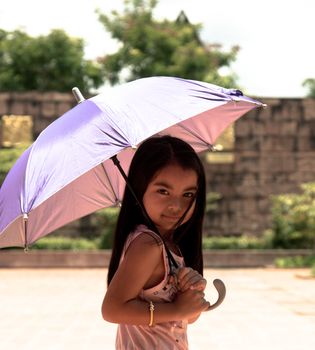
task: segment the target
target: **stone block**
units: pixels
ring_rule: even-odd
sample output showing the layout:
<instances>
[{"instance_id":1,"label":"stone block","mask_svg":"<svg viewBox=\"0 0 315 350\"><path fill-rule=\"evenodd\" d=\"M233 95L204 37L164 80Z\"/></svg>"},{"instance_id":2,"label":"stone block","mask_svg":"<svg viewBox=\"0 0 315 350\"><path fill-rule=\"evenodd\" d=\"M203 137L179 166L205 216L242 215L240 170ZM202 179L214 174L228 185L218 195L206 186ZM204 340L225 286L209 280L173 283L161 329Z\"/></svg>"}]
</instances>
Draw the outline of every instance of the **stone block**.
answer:
<instances>
[{"instance_id":1,"label":"stone block","mask_svg":"<svg viewBox=\"0 0 315 350\"><path fill-rule=\"evenodd\" d=\"M247 214L254 213L255 213L257 208L257 200L254 198L244 198L243 201L242 206L243 204L243 213L249 213Z\"/></svg>"},{"instance_id":2,"label":"stone block","mask_svg":"<svg viewBox=\"0 0 315 350\"><path fill-rule=\"evenodd\" d=\"M262 199L258 199L257 203L257 207L260 213L264 214L265 213L270 211L271 206L271 202L270 198L264 198Z\"/></svg>"},{"instance_id":3,"label":"stone block","mask_svg":"<svg viewBox=\"0 0 315 350\"><path fill-rule=\"evenodd\" d=\"M43 117L46 118L55 118L57 116L56 113L55 102L53 101L43 101L42 105L42 109L41 112Z\"/></svg>"},{"instance_id":4,"label":"stone block","mask_svg":"<svg viewBox=\"0 0 315 350\"><path fill-rule=\"evenodd\" d=\"M297 141L297 147L298 151L310 151L314 150L315 152L315 145L311 138L312 137L300 137Z\"/></svg>"},{"instance_id":5,"label":"stone block","mask_svg":"<svg viewBox=\"0 0 315 350\"><path fill-rule=\"evenodd\" d=\"M9 114L9 108L10 94L8 93L0 93L0 116L3 115Z\"/></svg>"},{"instance_id":6,"label":"stone block","mask_svg":"<svg viewBox=\"0 0 315 350\"><path fill-rule=\"evenodd\" d=\"M314 182L315 180L315 170L314 167L311 171L303 172L299 173L299 177L298 182L299 184L309 182Z\"/></svg>"},{"instance_id":7,"label":"stone block","mask_svg":"<svg viewBox=\"0 0 315 350\"><path fill-rule=\"evenodd\" d=\"M43 94L42 92L41 98L43 102L54 102L58 101L60 97L60 93L56 92L44 92Z\"/></svg>"},{"instance_id":8,"label":"stone block","mask_svg":"<svg viewBox=\"0 0 315 350\"><path fill-rule=\"evenodd\" d=\"M279 124L279 130L278 135L291 136L296 136L298 128L298 123L296 120L292 120L290 121L286 120L280 123ZM276 132L275 135L277 135Z\"/></svg>"},{"instance_id":9,"label":"stone block","mask_svg":"<svg viewBox=\"0 0 315 350\"><path fill-rule=\"evenodd\" d=\"M34 120L33 131L35 137L36 137L52 122L48 119L36 119Z\"/></svg>"},{"instance_id":10,"label":"stone block","mask_svg":"<svg viewBox=\"0 0 315 350\"><path fill-rule=\"evenodd\" d=\"M257 116L256 120L261 122L265 122L265 121L273 119L273 106L268 104L266 108L261 108L256 110L257 112ZM278 104L275 105L278 106Z\"/></svg>"},{"instance_id":11,"label":"stone block","mask_svg":"<svg viewBox=\"0 0 315 350\"><path fill-rule=\"evenodd\" d=\"M311 129L309 123L306 123L302 124L302 123L298 125L297 130L297 135L298 137L303 136L309 136L311 133Z\"/></svg>"},{"instance_id":12,"label":"stone block","mask_svg":"<svg viewBox=\"0 0 315 350\"><path fill-rule=\"evenodd\" d=\"M71 92L69 93L49 92L51 93L45 93L43 96L43 100L46 101L51 101L68 103L74 105L76 104L75 98Z\"/></svg>"},{"instance_id":13,"label":"stone block","mask_svg":"<svg viewBox=\"0 0 315 350\"><path fill-rule=\"evenodd\" d=\"M284 121L287 120L294 120L298 121L302 120L303 116L303 112L302 99L282 99L282 102L280 107L278 106L273 108L273 116L274 120Z\"/></svg>"},{"instance_id":14,"label":"stone block","mask_svg":"<svg viewBox=\"0 0 315 350\"><path fill-rule=\"evenodd\" d=\"M298 154L297 165L297 170L300 172L314 172L314 180L315 178L315 156L314 152L305 152L302 154Z\"/></svg>"},{"instance_id":15,"label":"stone block","mask_svg":"<svg viewBox=\"0 0 315 350\"><path fill-rule=\"evenodd\" d=\"M311 120L315 120L315 99L307 98L309 99L304 99L302 103L304 110L304 114L303 119L307 121Z\"/></svg>"},{"instance_id":16,"label":"stone block","mask_svg":"<svg viewBox=\"0 0 315 350\"><path fill-rule=\"evenodd\" d=\"M262 155L261 160L260 166L260 171L265 173L267 172L271 173L280 172L291 172L296 170L296 166L297 166L295 157L291 157L286 153L282 153L284 154L278 154Z\"/></svg>"},{"instance_id":17,"label":"stone block","mask_svg":"<svg viewBox=\"0 0 315 350\"><path fill-rule=\"evenodd\" d=\"M249 159L247 158L248 159L243 159L241 162L236 164L235 167L235 172L238 173L246 173L244 172L253 173L257 173L260 171L260 167L259 160L256 158Z\"/></svg>"},{"instance_id":18,"label":"stone block","mask_svg":"<svg viewBox=\"0 0 315 350\"><path fill-rule=\"evenodd\" d=\"M299 122L303 119L303 115L304 111L302 101L303 103L303 99L299 98L291 99L293 98L289 98L285 100L284 106L284 110L287 114L289 117L289 119Z\"/></svg>"},{"instance_id":19,"label":"stone block","mask_svg":"<svg viewBox=\"0 0 315 350\"><path fill-rule=\"evenodd\" d=\"M25 112L30 115L34 116L34 118L38 118L41 112L41 102L39 102L36 100L30 100L25 102Z\"/></svg>"},{"instance_id":20,"label":"stone block","mask_svg":"<svg viewBox=\"0 0 315 350\"><path fill-rule=\"evenodd\" d=\"M239 122L235 124L235 137L247 137L252 134L252 125L251 127L252 121L250 120L242 121L242 123L241 120Z\"/></svg>"},{"instance_id":21,"label":"stone block","mask_svg":"<svg viewBox=\"0 0 315 350\"><path fill-rule=\"evenodd\" d=\"M14 100L10 107L10 114L15 115L22 115L26 113L25 108L25 103L22 101L20 101Z\"/></svg>"},{"instance_id":22,"label":"stone block","mask_svg":"<svg viewBox=\"0 0 315 350\"><path fill-rule=\"evenodd\" d=\"M267 110L272 108L269 108L275 106L280 106L282 102L282 100L278 98L264 98L263 104L264 102L267 106L267 108L263 110Z\"/></svg>"},{"instance_id":23,"label":"stone block","mask_svg":"<svg viewBox=\"0 0 315 350\"><path fill-rule=\"evenodd\" d=\"M229 210L234 213L237 214L235 213L241 212L243 207L242 204L242 199L240 198L238 199L234 199L230 200L228 204L229 206Z\"/></svg>"},{"instance_id":24,"label":"stone block","mask_svg":"<svg viewBox=\"0 0 315 350\"><path fill-rule=\"evenodd\" d=\"M9 147L16 145L20 143L32 143L33 139L32 129L33 125L32 117L24 115L12 115L8 116L6 115L1 117L2 131L2 145Z\"/></svg>"},{"instance_id":25,"label":"stone block","mask_svg":"<svg viewBox=\"0 0 315 350\"><path fill-rule=\"evenodd\" d=\"M242 185L245 186L257 186L258 182L258 178L257 174L253 173L245 173L242 179Z\"/></svg>"},{"instance_id":26,"label":"stone block","mask_svg":"<svg viewBox=\"0 0 315 350\"><path fill-rule=\"evenodd\" d=\"M243 185L237 187L236 192L238 194L244 198L257 198L255 197L260 196L264 193L262 187L254 185Z\"/></svg>"},{"instance_id":27,"label":"stone block","mask_svg":"<svg viewBox=\"0 0 315 350\"><path fill-rule=\"evenodd\" d=\"M28 92L12 92L11 95L11 99L15 101L20 101L24 102L28 100L31 100L36 99L37 93L36 91L32 91Z\"/></svg>"},{"instance_id":28,"label":"stone block","mask_svg":"<svg viewBox=\"0 0 315 350\"><path fill-rule=\"evenodd\" d=\"M296 149L296 138L292 136L280 136L276 137L276 136L272 137L266 136L263 141L263 142L260 143L260 150L263 152L267 151L270 152L275 152L279 151L292 152Z\"/></svg>"},{"instance_id":29,"label":"stone block","mask_svg":"<svg viewBox=\"0 0 315 350\"><path fill-rule=\"evenodd\" d=\"M74 105L68 102L58 102L56 105L56 112L57 116L60 116L69 111L73 106Z\"/></svg>"},{"instance_id":30,"label":"stone block","mask_svg":"<svg viewBox=\"0 0 315 350\"><path fill-rule=\"evenodd\" d=\"M251 151L255 151L258 152L259 150L259 148L260 136L252 136L254 135L247 137L237 137L235 140L235 157L237 157L237 154L240 153Z\"/></svg>"},{"instance_id":31,"label":"stone block","mask_svg":"<svg viewBox=\"0 0 315 350\"><path fill-rule=\"evenodd\" d=\"M283 123L279 121L270 120L266 120L265 123L265 135L272 136L277 136L280 134L282 126Z\"/></svg>"},{"instance_id":32,"label":"stone block","mask_svg":"<svg viewBox=\"0 0 315 350\"><path fill-rule=\"evenodd\" d=\"M253 123L251 127L252 127L252 132L250 133L254 136L253 137L264 135L266 135L265 124L261 122L255 122L257 123Z\"/></svg>"}]
</instances>

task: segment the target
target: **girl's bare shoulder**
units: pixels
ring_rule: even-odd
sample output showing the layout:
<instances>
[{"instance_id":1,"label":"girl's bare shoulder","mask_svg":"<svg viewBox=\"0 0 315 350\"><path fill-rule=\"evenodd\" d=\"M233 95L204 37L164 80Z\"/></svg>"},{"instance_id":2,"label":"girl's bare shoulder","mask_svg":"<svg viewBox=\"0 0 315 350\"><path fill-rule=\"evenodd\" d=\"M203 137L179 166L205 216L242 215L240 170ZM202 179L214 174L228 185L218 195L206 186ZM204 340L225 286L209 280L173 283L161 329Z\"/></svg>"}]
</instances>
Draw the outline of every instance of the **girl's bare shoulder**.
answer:
<instances>
[{"instance_id":1,"label":"girl's bare shoulder","mask_svg":"<svg viewBox=\"0 0 315 350\"><path fill-rule=\"evenodd\" d=\"M137 232L132 240L129 245L125 253L125 259L132 258L137 257L135 258L140 258L147 261L154 261L158 262L160 260L162 251L162 242L158 235L152 231L146 230L142 230L144 231Z\"/></svg>"}]
</instances>

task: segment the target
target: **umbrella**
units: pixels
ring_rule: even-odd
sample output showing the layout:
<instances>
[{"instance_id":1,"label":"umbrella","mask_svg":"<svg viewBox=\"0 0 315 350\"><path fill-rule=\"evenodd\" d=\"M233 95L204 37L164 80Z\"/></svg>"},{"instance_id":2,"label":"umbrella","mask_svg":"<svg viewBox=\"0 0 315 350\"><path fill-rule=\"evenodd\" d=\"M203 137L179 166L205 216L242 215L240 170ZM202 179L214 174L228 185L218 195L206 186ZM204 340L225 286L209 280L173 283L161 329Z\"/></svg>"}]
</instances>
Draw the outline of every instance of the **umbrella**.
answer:
<instances>
[{"instance_id":1,"label":"umbrella","mask_svg":"<svg viewBox=\"0 0 315 350\"><path fill-rule=\"evenodd\" d=\"M26 247L45 235L70 222L105 207L119 205L123 195L125 183L120 171L110 158L116 156L123 171L127 172L136 147L147 138L159 134L168 134L185 140L198 152L213 148L215 141L225 128L247 112L264 104L244 96L239 90L223 88L203 82L172 77L150 77L133 81L113 88L107 92L85 100L67 112L46 128L37 139L20 157L7 176L0 190L0 247Z\"/></svg>"}]
</instances>

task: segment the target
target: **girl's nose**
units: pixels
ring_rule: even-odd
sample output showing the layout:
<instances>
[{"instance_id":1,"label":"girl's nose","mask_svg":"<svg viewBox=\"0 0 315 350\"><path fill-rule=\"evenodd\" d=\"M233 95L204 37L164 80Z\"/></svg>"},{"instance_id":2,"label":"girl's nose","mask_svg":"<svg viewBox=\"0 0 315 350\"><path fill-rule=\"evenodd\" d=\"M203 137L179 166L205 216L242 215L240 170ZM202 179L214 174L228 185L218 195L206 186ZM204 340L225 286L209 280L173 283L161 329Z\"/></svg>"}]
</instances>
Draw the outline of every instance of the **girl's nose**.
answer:
<instances>
[{"instance_id":1,"label":"girl's nose","mask_svg":"<svg viewBox=\"0 0 315 350\"><path fill-rule=\"evenodd\" d=\"M180 212L182 208L182 204L180 199L177 199L175 198L171 200L168 205L168 209L174 212Z\"/></svg>"}]
</instances>

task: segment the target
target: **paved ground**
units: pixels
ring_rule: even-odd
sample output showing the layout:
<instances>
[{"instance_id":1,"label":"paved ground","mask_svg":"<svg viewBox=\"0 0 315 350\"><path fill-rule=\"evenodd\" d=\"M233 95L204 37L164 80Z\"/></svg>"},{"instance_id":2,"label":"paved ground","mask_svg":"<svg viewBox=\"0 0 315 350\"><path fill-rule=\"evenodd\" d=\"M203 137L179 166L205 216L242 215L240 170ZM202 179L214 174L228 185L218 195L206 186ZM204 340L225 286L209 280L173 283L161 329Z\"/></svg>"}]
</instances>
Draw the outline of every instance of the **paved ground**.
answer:
<instances>
[{"instance_id":1,"label":"paved ground","mask_svg":"<svg viewBox=\"0 0 315 350\"><path fill-rule=\"evenodd\" d=\"M106 269L40 269L0 269L0 350L84 350L114 349L114 343L116 326L102 321L100 307L105 289ZM308 276L308 270L244 269L206 269L206 278L210 281L218 276L226 282L228 294L226 300L221 307L211 312L203 314L199 320L189 328L190 350L267 350L304 350L315 349L315 279L300 278L296 275ZM207 293L210 300L215 301L216 295L213 286L209 283Z\"/></svg>"}]
</instances>

